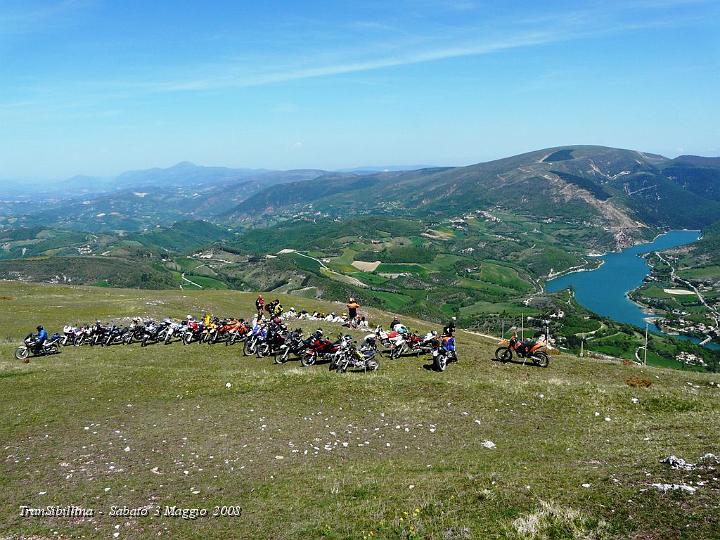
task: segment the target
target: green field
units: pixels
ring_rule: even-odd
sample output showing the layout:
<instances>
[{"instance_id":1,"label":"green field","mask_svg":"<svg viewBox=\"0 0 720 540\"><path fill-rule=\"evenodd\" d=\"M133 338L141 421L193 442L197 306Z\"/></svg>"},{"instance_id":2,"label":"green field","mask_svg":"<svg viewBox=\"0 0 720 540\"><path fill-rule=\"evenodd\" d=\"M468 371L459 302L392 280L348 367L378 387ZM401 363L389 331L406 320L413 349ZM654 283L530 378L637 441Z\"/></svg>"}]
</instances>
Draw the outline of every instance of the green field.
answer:
<instances>
[{"instance_id":1,"label":"green field","mask_svg":"<svg viewBox=\"0 0 720 540\"><path fill-rule=\"evenodd\" d=\"M238 347L169 345L65 348L61 355L20 363L11 356L22 336L39 322L57 330L63 323L138 316L181 316L202 311L250 315L255 294L226 291L150 291L33 285L0 281L0 400L0 438L3 447L0 504L1 538L107 537L132 538L625 538L717 538L720 534L718 473L703 468L690 472L671 469L659 461L672 453L694 463L707 452L720 454L720 391L717 376L554 356L548 369L492 362L495 342L462 332L457 336L461 361L440 374L424 368L424 358L382 359L378 374L333 374L321 365L303 370L295 361L277 367L269 359L243 358ZM163 508L167 505L187 508L242 507L241 517L184 519L173 517L110 517L111 506ZM19 506L73 505L104 512L92 518L21 518ZM340 305L280 296L283 304L334 312ZM660 493L650 483L693 483L696 493ZM633 376L649 380L650 388L634 388L625 383ZM389 314L369 309L371 322L385 322ZM430 326L409 319L408 325L424 331ZM327 334L341 329L324 323Z\"/></svg>"}]
</instances>

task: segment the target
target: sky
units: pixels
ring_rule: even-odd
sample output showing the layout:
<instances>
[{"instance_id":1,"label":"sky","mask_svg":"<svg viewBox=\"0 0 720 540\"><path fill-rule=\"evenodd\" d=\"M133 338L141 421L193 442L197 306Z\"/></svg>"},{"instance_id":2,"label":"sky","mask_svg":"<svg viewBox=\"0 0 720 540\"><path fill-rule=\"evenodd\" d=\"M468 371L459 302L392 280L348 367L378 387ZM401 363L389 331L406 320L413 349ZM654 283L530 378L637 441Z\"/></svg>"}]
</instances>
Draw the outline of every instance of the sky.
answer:
<instances>
[{"instance_id":1,"label":"sky","mask_svg":"<svg viewBox=\"0 0 720 540\"><path fill-rule=\"evenodd\" d=\"M301 1L216 1L2 0L0 7L0 178L8 180L64 178L78 174L109 176L128 170L170 166L180 161L237 167L338 169L347 167L421 164L464 165L564 144L598 144L654 152L673 157L680 154L720 155L720 0L558 1L425 0Z\"/></svg>"}]
</instances>

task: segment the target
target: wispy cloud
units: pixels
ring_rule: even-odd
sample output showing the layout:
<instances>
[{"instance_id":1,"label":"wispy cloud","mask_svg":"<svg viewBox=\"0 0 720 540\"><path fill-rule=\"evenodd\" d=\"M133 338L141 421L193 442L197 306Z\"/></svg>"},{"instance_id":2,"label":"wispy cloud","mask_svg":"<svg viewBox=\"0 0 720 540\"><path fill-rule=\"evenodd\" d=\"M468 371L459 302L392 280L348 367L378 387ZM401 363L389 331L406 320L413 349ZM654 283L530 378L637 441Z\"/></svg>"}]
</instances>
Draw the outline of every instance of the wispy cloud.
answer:
<instances>
[{"instance_id":1,"label":"wispy cloud","mask_svg":"<svg viewBox=\"0 0 720 540\"><path fill-rule=\"evenodd\" d=\"M556 15L550 14L534 19L524 20L521 25L528 29L496 31L486 38L468 38L468 36L487 34L487 28L463 28L452 33L448 33L441 39L432 36L425 39L414 39L387 47L392 53L361 55L356 59L340 61L328 61L319 65L306 65L296 68L256 69L240 64L227 64L220 67L218 76L208 75L201 77L152 81L136 85L135 89L151 92L190 92L245 88L277 84L305 79L337 76L465 57L482 56L508 50L597 37L605 35L682 24L682 20L674 18L654 18L650 16L636 22L609 23L609 17L613 12L607 10L590 9ZM648 2L660 2L664 5L704 1L700 0L648 0ZM341 51L337 56L349 57L348 51Z\"/></svg>"}]
</instances>

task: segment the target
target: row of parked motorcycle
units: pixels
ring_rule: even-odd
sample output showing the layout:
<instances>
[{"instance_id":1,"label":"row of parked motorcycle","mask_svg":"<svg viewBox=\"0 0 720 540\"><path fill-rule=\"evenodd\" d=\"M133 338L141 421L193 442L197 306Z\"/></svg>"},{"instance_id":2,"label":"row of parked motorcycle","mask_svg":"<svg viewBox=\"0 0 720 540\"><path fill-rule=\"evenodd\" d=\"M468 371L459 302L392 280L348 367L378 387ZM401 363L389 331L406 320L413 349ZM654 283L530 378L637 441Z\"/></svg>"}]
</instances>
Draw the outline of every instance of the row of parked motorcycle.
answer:
<instances>
[{"instance_id":1,"label":"row of parked motorcycle","mask_svg":"<svg viewBox=\"0 0 720 540\"><path fill-rule=\"evenodd\" d=\"M139 343L143 347L159 343L168 344L180 341L186 345L196 343L236 345L242 344L244 356L272 357L277 365L297 359L304 367L326 362L330 369L342 373L350 369L374 371L379 368L378 355L388 354L393 359L405 355L431 354L435 370L444 371L449 363L457 360L455 338L431 332L423 336L408 331L403 327L386 331L379 326L358 343L351 335L339 334L335 340L328 339L320 328L306 337L301 329L290 330L280 319L247 322L242 319L222 319L215 317L200 322L189 315L183 322L167 319L160 321L135 319L128 326L104 325L98 320L95 324L78 327L66 326L62 334L56 333L49 337L41 348L36 347L33 334L27 337L23 346L18 348L15 355L18 359L25 360L31 355L57 354L62 346L109 346Z\"/></svg>"}]
</instances>

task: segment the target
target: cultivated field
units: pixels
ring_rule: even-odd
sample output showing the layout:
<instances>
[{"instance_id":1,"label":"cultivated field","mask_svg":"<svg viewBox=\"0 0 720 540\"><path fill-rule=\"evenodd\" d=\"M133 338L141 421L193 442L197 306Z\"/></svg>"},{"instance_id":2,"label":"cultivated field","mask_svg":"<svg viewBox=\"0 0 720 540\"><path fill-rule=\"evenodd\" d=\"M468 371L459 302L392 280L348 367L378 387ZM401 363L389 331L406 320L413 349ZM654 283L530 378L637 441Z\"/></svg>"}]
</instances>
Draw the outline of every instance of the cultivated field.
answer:
<instances>
[{"instance_id":1,"label":"cultivated field","mask_svg":"<svg viewBox=\"0 0 720 540\"><path fill-rule=\"evenodd\" d=\"M379 373L331 374L323 364L303 370L296 361L276 367L270 359L243 358L240 346L172 345L64 348L62 354L22 364L13 358L13 349L38 322L53 330L65 323L143 315L180 317L205 310L222 315L250 315L254 295L227 291L152 291L32 285L0 281L0 537L171 538L629 538L719 538L720 466L710 458L692 471L674 470L659 461L672 454L696 464L705 453L720 454L720 376L553 356L549 369L493 362L494 342L462 332L458 336L460 363L439 374L426 368L424 358L382 359ZM75 505L96 510L93 518L20 517L20 506ZM242 516L186 518L164 515L166 507L190 508L241 507ZM280 297L286 307L339 311L343 307L299 298ZM110 516L112 507L147 508L148 517ZM688 486L665 493L651 486L655 482ZM370 310L370 321L388 324L390 315ZM334 336L341 328L323 322L324 331ZM410 327L426 329L425 325L410 320Z\"/></svg>"}]
</instances>

